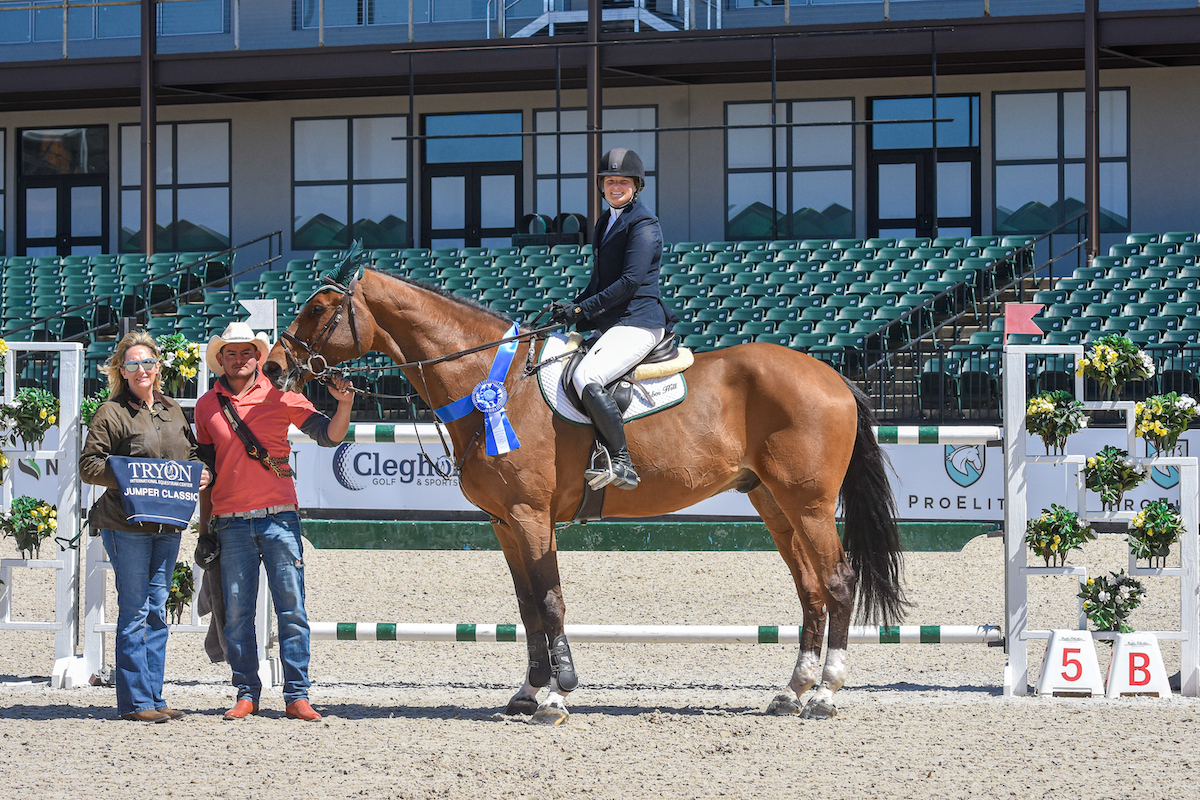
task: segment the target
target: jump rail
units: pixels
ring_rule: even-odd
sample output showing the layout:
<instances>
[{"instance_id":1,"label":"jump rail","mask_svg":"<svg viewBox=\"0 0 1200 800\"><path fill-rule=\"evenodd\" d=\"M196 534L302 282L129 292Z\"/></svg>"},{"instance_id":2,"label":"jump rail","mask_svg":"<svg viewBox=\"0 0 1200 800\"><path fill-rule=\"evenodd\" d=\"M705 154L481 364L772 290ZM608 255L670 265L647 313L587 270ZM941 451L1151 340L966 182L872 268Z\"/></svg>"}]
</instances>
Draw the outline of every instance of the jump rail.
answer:
<instances>
[{"instance_id":1,"label":"jump rail","mask_svg":"<svg viewBox=\"0 0 1200 800\"><path fill-rule=\"evenodd\" d=\"M801 627L796 625L742 625L720 626L690 625L565 625L565 633L574 643L694 643L795 644L800 642ZM521 642L526 640L524 626L516 624L459 624L447 623L413 624L398 623L310 622L311 638L315 640L366 641ZM938 626L904 625L900 626L854 626L850 628L850 644L1001 644L1002 634L1000 626Z\"/></svg>"}]
</instances>

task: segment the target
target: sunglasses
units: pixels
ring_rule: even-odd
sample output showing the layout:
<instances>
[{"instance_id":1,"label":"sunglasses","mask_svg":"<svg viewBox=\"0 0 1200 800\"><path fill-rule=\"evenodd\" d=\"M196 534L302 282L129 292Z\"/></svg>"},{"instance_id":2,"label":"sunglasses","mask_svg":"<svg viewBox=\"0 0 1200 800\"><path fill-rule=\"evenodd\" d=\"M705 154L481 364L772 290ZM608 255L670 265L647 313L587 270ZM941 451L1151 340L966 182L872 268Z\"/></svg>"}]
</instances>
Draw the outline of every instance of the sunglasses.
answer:
<instances>
[{"instance_id":1,"label":"sunglasses","mask_svg":"<svg viewBox=\"0 0 1200 800\"><path fill-rule=\"evenodd\" d=\"M135 374L140 368L148 372L154 369L159 360L152 358L148 358L140 360L124 362L123 366L125 371L129 374Z\"/></svg>"}]
</instances>

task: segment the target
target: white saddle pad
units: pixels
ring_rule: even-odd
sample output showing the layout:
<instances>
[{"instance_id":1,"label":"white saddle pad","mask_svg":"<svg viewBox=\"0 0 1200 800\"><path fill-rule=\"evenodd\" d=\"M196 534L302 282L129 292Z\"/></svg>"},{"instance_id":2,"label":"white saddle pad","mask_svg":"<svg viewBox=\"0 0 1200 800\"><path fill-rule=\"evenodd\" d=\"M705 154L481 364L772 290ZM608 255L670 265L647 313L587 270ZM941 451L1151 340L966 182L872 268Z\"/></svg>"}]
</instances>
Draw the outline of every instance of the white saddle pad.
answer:
<instances>
[{"instance_id":1,"label":"white saddle pad","mask_svg":"<svg viewBox=\"0 0 1200 800\"><path fill-rule=\"evenodd\" d=\"M561 382L563 370L569 358L550 360L565 352L568 346L567 336L561 334L552 334L541 351L541 362L548 362L538 372L540 388L544 398L557 415L575 424L590 425L590 420L567 400ZM626 421L644 416L678 404L686 397L686 385L682 372L673 375L633 383L632 401L622 416Z\"/></svg>"}]
</instances>

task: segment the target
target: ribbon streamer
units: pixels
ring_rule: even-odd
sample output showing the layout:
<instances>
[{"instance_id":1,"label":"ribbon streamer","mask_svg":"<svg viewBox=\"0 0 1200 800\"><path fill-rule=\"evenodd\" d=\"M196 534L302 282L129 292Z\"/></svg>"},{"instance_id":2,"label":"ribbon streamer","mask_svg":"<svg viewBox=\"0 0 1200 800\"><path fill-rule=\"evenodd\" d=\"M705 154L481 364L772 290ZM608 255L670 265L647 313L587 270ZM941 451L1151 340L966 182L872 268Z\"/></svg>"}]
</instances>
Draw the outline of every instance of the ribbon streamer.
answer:
<instances>
[{"instance_id":1,"label":"ribbon streamer","mask_svg":"<svg viewBox=\"0 0 1200 800\"><path fill-rule=\"evenodd\" d=\"M486 451L489 456L497 456L519 448L520 443L504 409L508 396L503 384L513 360L518 343L515 339L498 347L487 378L478 383L470 395L436 409L434 413L440 421L448 423L463 418L476 409L485 414L485 439ZM515 322L502 338L517 336L518 328Z\"/></svg>"}]
</instances>

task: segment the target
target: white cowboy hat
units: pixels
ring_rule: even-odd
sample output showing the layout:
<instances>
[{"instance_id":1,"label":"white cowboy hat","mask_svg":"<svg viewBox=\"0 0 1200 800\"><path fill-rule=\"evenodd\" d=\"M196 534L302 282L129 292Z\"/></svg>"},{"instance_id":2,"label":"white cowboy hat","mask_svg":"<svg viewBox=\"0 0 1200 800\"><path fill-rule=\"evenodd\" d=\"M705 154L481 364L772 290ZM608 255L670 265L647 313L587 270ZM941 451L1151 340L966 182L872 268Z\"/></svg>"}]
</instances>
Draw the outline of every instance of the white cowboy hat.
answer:
<instances>
[{"instance_id":1,"label":"white cowboy hat","mask_svg":"<svg viewBox=\"0 0 1200 800\"><path fill-rule=\"evenodd\" d=\"M215 335L210 338L206 354L206 361L210 371L214 374L219 376L224 375L224 369L216 359L217 353L225 346L229 344L253 343L258 351L260 364L265 361L271 349L271 344L266 334L262 333L255 334L246 322L236 321L229 324L220 335Z\"/></svg>"}]
</instances>

